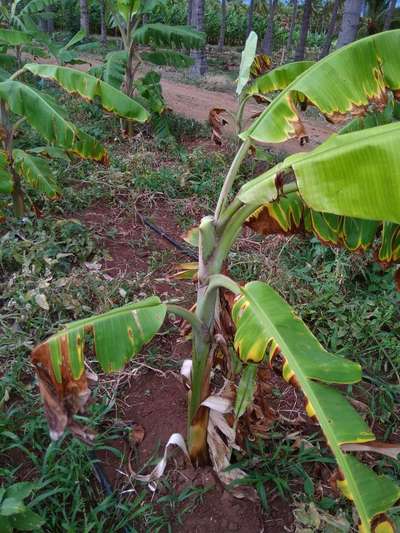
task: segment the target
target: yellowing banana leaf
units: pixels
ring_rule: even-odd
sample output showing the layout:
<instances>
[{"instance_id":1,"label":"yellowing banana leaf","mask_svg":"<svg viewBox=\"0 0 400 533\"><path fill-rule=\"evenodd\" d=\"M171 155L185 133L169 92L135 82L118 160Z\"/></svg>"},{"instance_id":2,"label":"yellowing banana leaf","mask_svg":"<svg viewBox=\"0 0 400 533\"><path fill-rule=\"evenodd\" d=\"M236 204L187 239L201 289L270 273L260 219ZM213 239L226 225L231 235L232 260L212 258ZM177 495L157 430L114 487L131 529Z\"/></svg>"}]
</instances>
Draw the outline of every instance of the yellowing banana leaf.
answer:
<instances>
[{"instance_id":1,"label":"yellowing banana leaf","mask_svg":"<svg viewBox=\"0 0 400 533\"><path fill-rule=\"evenodd\" d=\"M399 163L400 143L400 123L394 123L342 135L334 135L312 152L290 156L283 162L243 186L239 192L238 197L243 203L258 206L274 201L278 198L281 185L292 175L297 182L297 187L306 205L315 211L363 219L400 223L400 167Z\"/></svg>"},{"instance_id":2,"label":"yellowing banana leaf","mask_svg":"<svg viewBox=\"0 0 400 533\"><path fill-rule=\"evenodd\" d=\"M270 71L259 77L245 90L248 95L267 94L276 91L280 91L286 88L291 83L301 74L310 68L310 67L316 63L312 61L298 61L300 62L289 63L278 67Z\"/></svg>"},{"instance_id":3,"label":"yellowing banana leaf","mask_svg":"<svg viewBox=\"0 0 400 533\"><path fill-rule=\"evenodd\" d=\"M34 74L46 79L50 79L55 81L61 85L66 91L78 94L84 98L91 100L98 99L103 108L108 111L116 114L121 117L143 123L149 118L149 115L143 106L114 87L97 78L86 73L71 68L54 65L28 64L24 68Z\"/></svg>"},{"instance_id":4,"label":"yellowing banana leaf","mask_svg":"<svg viewBox=\"0 0 400 533\"><path fill-rule=\"evenodd\" d=\"M13 152L14 165L19 175L24 177L26 182L33 188L45 194L51 198L55 198L60 191L52 170L47 160L43 159L43 158L31 155L24 151L19 149L14 149Z\"/></svg>"},{"instance_id":5,"label":"yellowing banana leaf","mask_svg":"<svg viewBox=\"0 0 400 533\"><path fill-rule=\"evenodd\" d=\"M76 430L76 424L71 426L73 415L82 410L88 399L89 392L85 370L85 352L94 353L104 372L113 372L122 369L129 360L140 351L144 344L150 341L162 325L166 312L166 306L160 302L159 297L151 297L138 303L133 303L97 316L73 322L38 346L32 352L32 361L38 374L41 392L45 405L51 436L55 439L59 438L67 425Z\"/></svg>"},{"instance_id":6,"label":"yellowing banana leaf","mask_svg":"<svg viewBox=\"0 0 400 533\"><path fill-rule=\"evenodd\" d=\"M241 295L232 309L232 316L237 329L235 337L235 346L242 360L255 362L262 361L268 350L271 364L282 358L282 372L286 380L301 388L307 400L307 413L318 421L339 466L342 479L338 484L346 496L352 499L356 507L365 533L377 531L373 521L377 518L385 521L389 528L381 531L395 532L387 519L381 517L400 497L400 489L392 480L384 476L379 476L351 455L343 452L340 445L373 441L375 437L362 418L340 392L329 384L350 384L361 380L361 370L359 365L342 357L326 352L302 321L296 316L291 308L273 289L263 282L251 282L241 289Z\"/></svg>"},{"instance_id":7,"label":"yellowing banana leaf","mask_svg":"<svg viewBox=\"0 0 400 533\"><path fill-rule=\"evenodd\" d=\"M307 134L301 121L296 106L299 93L311 104L315 106L332 122L337 122L345 119L352 115L358 116L367 112L368 105L372 104L381 109L385 107L387 99L386 90L398 91L400 87L400 63L394 50L400 50L400 29L377 34L354 42L347 46L337 50L312 66L294 80L264 111L245 132L241 133L241 138L259 142L278 143L294 137L302 138Z\"/></svg>"},{"instance_id":8,"label":"yellowing banana leaf","mask_svg":"<svg viewBox=\"0 0 400 533\"><path fill-rule=\"evenodd\" d=\"M254 230L264 235L277 234L313 234L324 244L344 247L352 252L365 252L378 242L377 259L386 266L400 261L400 225L388 222L380 223L376 221L357 219L313 211L306 206L299 193L293 192L270 204L266 204L255 211L245 223Z\"/></svg>"},{"instance_id":9,"label":"yellowing banana leaf","mask_svg":"<svg viewBox=\"0 0 400 533\"><path fill-rule=\"evenodd\" d=\"M34 90L27 85L14 80L7 80L0 83L0 99L6 102L11 111L16 114L25 118L28 123L35 129L50 143L63 148L83 158L93 159L102 162L107 162L108 158L107 153L103 146L93 138L77 128L63 117L57 109L53 107L49 101L38 92Z\"/></svg>"}]
</instances>

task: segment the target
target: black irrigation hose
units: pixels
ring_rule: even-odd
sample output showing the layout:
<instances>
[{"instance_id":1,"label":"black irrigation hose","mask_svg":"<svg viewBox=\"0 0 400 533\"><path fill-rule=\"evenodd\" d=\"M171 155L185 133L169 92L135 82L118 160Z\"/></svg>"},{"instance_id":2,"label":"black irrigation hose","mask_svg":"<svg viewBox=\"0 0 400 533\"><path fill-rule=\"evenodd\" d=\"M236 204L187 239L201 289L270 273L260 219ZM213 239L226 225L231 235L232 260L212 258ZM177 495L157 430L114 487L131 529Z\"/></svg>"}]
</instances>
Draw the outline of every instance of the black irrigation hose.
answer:
<instances>
[{"instance_id":1,"label":"black irrigation hose","mask_svg":"<svg viewBox=\"0 0 400 533\"><path fill-rule=\"evenodd\" d=\"M113 488L103 468L100 460L97 456L95 450L92 449L88 451L88 456L90 460L93 470L98 481L102 489L103 493L107 496L112 496L114 492ZM125 526L119 529L123 533L132 533L131 529Z\"/></svg>"},{"instance_id":2,"label":"black irrigation hose","mask_svg":"<svg viewBox=\"0 0 400 533\"><path fill-rule=\"evenodd\" d=\"M139 214L138 214L143 224L148 227L167 241L175 247L180 251L186 255L197 261L198 261L198 254L173 238L173 237L168 234L161 228L157 226L151 222L146 218Z\"/></svg>"}]
</instances>

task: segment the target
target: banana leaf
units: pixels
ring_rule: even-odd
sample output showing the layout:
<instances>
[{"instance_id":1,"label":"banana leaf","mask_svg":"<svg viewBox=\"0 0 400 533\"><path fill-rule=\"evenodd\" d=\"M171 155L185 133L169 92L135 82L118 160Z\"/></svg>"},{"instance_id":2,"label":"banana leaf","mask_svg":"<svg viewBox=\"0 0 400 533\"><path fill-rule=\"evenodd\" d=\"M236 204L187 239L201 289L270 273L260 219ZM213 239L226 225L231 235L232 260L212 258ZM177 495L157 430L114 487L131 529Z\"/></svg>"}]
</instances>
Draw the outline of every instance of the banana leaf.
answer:
<instances>
[{"instance_id":1,"label":"banana leaf","mask_svg":"<svg viewBox=\"0 0 400 533\"><path fill-rule=\"evenodd\" d=\"M338 484L344 495L353 501L360 517L363 532L368 533L382 531L394 533L394 527L384 513L393 506L400 496L400 488L388 477L378 475L352 455L343 451L341 445L374 441L375 437L363 419L341 393L333 384L351 384L361 380L361 369L358 364L337 355L327 353L306 326L294 313L290 306L269 286L262 282L251 282L241 289L241 295L232 309L232 316L237 329L235 337L235 346L242 360L248 362L261 362L268 351L272 365L282 364L281 371L286 380L302 390L307 400L306 410L310 417L317 419L340 469Z\"/></svg>"}]
</instances>

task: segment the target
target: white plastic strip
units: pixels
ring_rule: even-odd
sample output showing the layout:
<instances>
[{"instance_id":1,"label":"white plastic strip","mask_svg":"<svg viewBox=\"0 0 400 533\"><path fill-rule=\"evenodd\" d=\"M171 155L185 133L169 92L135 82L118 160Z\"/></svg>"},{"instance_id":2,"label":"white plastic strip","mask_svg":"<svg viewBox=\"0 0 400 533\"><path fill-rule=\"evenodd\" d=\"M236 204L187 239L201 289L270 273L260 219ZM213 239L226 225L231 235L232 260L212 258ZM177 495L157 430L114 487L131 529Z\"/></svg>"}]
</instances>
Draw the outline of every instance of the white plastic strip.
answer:
<instances>
[{"instance_id":1,"label":"white plastic strip","mask_svg":"<svg viewBox=\"0 0 400 533\"><path fill-rule=\"evenodd\" d=\"M150 473L146 475L138 474L134 473L131 477L132 479L151 484L161 478L164 473L165 469L167 465L167 461L170 454L169 448L172 446L178 446L184 454L190 463L190 458L188 452L184 439L182 435L178 433L173 433L166 444L164 451L164 455L160 461ZM131 492L136 489L131 489L123 492Z\"/></svg>"}]
</instances>

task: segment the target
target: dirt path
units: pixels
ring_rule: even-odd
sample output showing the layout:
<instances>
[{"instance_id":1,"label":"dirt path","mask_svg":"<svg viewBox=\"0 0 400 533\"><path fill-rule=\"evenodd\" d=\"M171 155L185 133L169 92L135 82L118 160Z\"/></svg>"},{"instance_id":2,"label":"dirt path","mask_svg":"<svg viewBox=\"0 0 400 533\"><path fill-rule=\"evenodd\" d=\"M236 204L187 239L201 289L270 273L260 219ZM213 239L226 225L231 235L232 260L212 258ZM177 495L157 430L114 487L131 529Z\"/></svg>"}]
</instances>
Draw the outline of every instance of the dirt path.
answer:
<instances>
[{"instance_id":1,"label":"dirt path","mask_svg":"<svg viewBox=\"0 0 400 533\"><path fill-rule=\"evenodd\" d=\"M190 84L186 84L163 78L161 82L164 96L167 104L176 114L202 122L207 122L210 109L214 107L224 108L231 112L235 112L237 108L237 100L235 94L207 89ZM309 119L303 120L310 142L301 147L297 140L291 140L278 144L268 145L280 152L285 152L289 154L313 149L334 132L333 126ZM75 65L77 69L85 71L92 66L99 66L102 62L98 55L82 56L89 64ZM244 118L247 123L251 116L260 111L261 106L251 103L246 106ZM23 59L43 63L56 63L52 58L33 58L26 53ZM235 132L232 124L228 124L225 128L225 135L231 135Z\"/></svg>"},{"instance_id":2,"label":"dirt path","mask_svg":"<svg viewBox=\"0 0 400 533\"><path fill-rule=\"evenodd\" d=\"M169 107L175 112L188 118L192 118L200 122L207 122L209 111L212 107L224 108L231 112L235 112L237 108L237 100L234 94L220 91L208 90L203 88L164 79L162 82L163 93ZM286 152L290 154L303 151L308 151L318 145L334 132L333 127L315 120L308 119L303 120L305 127L310 139L309 143L301 147L298 141L294 139L280 144L269 144L278 151ZM250 103L246 107L244 117L246 122L250 122L250 117L262 109L259 105ZM233 125L229 124L225 128L225 135L233 134L234 130Z\"/></svg>"}]
</instances>

